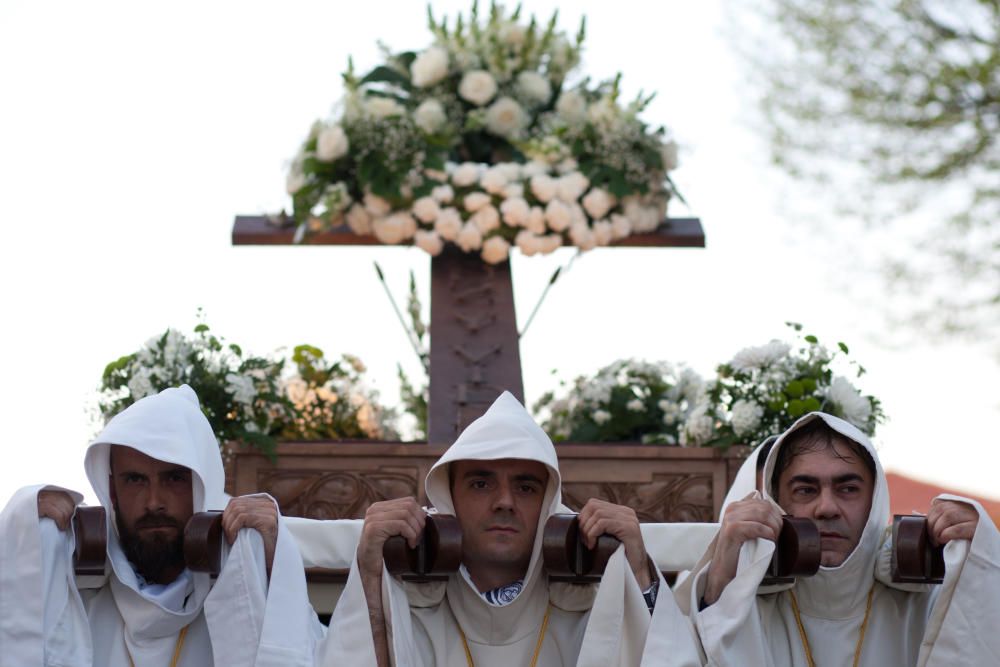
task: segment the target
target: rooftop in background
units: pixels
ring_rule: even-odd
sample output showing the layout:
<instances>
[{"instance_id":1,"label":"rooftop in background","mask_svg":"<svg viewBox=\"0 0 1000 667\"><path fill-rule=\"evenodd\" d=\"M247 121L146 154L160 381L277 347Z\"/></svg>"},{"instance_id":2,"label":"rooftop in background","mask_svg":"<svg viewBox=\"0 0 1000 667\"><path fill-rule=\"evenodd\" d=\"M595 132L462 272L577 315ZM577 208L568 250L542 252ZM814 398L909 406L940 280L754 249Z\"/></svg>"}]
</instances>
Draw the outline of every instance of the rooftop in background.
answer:
<instances>
[{"instance_id":1,"label":"rooftop in background","mask_svg":"<svg viewBox=\"0 0 1000 667\"><path fill-rule=\"evenodd\" d=\"M893 472L886 472L890 493L890 514L911 514L915 512L926 513L933 498L943 493L949 493L966 497L979 501L996 524L1000 524L1000 500L991 499L952 489L947 489L931 483L921 481Z\"/></svg>"}]
</instances>

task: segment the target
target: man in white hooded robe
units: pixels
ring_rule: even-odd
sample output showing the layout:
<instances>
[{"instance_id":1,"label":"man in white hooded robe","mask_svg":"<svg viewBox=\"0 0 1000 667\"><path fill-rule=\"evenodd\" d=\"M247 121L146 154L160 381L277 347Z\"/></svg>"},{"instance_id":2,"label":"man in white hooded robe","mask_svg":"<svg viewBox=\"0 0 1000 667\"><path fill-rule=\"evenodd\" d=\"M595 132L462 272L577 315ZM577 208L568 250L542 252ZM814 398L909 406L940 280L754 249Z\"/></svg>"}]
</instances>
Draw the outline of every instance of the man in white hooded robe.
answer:
<instances>
[{"instance_id":1,"label":"man in white hooded robe","mask_svg":"<svg viewBox=\"0 0 1000 667\"><path fill-rule=\"evenodd\" d=\"M651 600L654 589L668 590L659 573L649 566L637 520L632 510L594 499L579 513L581 532L589 544L602 533L613 534L623 542L609 561L600 585L578 585L550 582L541 560L541 536L546 520L554 513L570 512L560 502L561 481L555 449L547 436L513 396L505 392L482 417L471 424L432 468L425 481L426 494L437 512L457 515L463 531L463 565L446 583L404 584L389 574L381 560L381 548L388 535L403 535L414 546L426 516L413 499L390 501L370 507L349 578L331 621L319 665L348 664L451 667L516 665L613 667L640 664L652 607L671 621L661 644L665 665L699 665L691 628L669 593Z\"/></svg>"},{"instance_id":2,"label":"man in white hooded robe","mask_svg":"<svg viewBox=\"0 0 1000 667\"><path fill-rule=\"evenodd\" d=\"M313 650L324 632L308 602L301 556L279 517L274 500L262 495L231 499L223 493L224 475L218 444L193 390L185 385L139 400L111 420L87 450L84 467L108 518L106 575L78 581L73 570L74 534L67 526L82 495L49 485L19 489L0 516L0 667L70 666L124 667L158 665L177 667L290 665L306 667L313 664ZM232 548L215 583L209 575L184 568L181 550L183 527L192 512L223 509L223 528Z\"/></svg>"},{"instance_id":3,"label":"man in white hooded robe","mask_svg":"<svg viewBox=\"0 0 1000 667\"><path fill-rule=\"evenodd\" d=\"M928 665L1000 664L1000 534L980 504L972 500L944 494L934 501L928 515L929 531L935 543L945 544L946 576L941 586L893 584L888 571L891 552L888 487L878 456L867 437L849 423L825 413L810 413L799 420L775 442L764 466L765 488L729 505L708 561L682 591L709 665L769 666ZM759 588L770 561L783 512L815 520L821 532L822 559L819 572L780 590Z\"/></svg>"}]
</instances>

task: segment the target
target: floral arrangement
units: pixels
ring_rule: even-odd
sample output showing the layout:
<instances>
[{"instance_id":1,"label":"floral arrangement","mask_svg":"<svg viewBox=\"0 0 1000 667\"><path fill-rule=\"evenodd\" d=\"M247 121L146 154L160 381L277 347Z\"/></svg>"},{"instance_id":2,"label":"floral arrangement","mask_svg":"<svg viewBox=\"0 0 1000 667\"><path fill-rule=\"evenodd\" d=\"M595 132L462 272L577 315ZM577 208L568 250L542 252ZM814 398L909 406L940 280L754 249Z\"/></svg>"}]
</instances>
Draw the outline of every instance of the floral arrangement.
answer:
<instances>
[{"instance_id":1,"label":"floral arrangement","mask_svg":"<svg viewBox=\"0 0 1000 667\"><path fill-rule=\"evenodd\" d=\"M598 371L594 377L578 377L563 397L557 399L552 391L546 394L534 405L535 412L548 412L548 417L542 421L543 428L556 441L594 442L603 441L637 441L675 445L679 443L680 432L702 391L703 381L694 371L663 362L653 363L631 360L619 360Z\"/></svg>"},{"instance_id":2,"label":"floral arrangement","mask_svg":"<svg viewBox=\"0 0 1000 667\"><path fill-rule=\"evenodd\" d=\"M838 354L849 355L848 346L838 342L836 351L826 348L812 335L802 335L795 345L775 340L761 346L745 348L717 369L717 378L706 386L701 400L688 416L680 436L681 444L725 447L735 443L757 444L769 436L783 432L797 419L808 412L823 411L841 417L871 436L884 417L879 400L869 395L863 395L845 376L833 374L832 364ZM856 377L864 374L864 368L854 363ZM788 323L800 335L801 324Z\"/></svg>"},{"instance_id":3,"label":"floral arrangement","mask_svg":"<svg viewBox=\"0 0 1000 667\"><path fill-rule=\"evenodd\" d=\"M587 78L571 83L569 77L579 63L586 23L572 39L557 28L555 15L545 24L522 20L520 8L510 14L494 3L482 18L475 2L468 21L460 14L452 26L428 12L433 44L420 52L391 53L383 47L384 63L359 77L351 64L343 77L347 93L337 116L315 123L292 163L286 182L300 239L309 233L345 224L356 234L372 235L387 245L410 242L437 256L448 242L493 264L506 260L514 244L525 254L548 253L567 243L585 250L657 228L666 215L667 202L676 192L667 172L677 167L677 147L662 128L652 129L638 117L653 97L640 95L628 104L620 100L619 78L594 84Z\"/></svg>"},{"instance_id":4,"label":"floral arrangement","mask_svg":"<svg viewBox=\"0 0 1000 667\"><path fill-rule=\"evenodd\" d=\"M345 353L338 362L329 363L321 349L307 345L295 347L292 358L298 373L285 381L285 390L294 407L292 418L280 434L287 439L393 439L399 436L392 424L396 412L381 406L378 401L378 393L365 387L363 375L366 369L359 358Z\"/></svg>"},{"instance_id":5,"label":"floral arrangement","mask_svg":"<svg viewBox=\"0 0 1000 667\"><path fill-rule=\"evenodd\" d=\"M173 329L151 339L138 351L108 364L103 373L97 407L105 421L138 400L172 386L188 383L198 394L202 408L220 442L239 441L248 443L272 456L277 438L304 439L356 437L363 438L392 437L395 433L386 423L394 414L379 406L376 393L364 388L361 376L365 369L356 358L345 355L342 362L330 364L324 360L322 350L309 346L296 347L293 359L297 372L289 375L285 372L286 360L246 355L241 348L214 335L206 324L200 323L189 337Z\"/></svg>"},{"instance_id":6,"label":"floral arrangement","mask_svg":"<svg viewBox=\"0 0 1000 667\"><path fill-rule=\"evenodd\" d=\"M617 361L589 377L580 376L567 389L545 394L533 407L546 431L554 441L594 442L605 441L637 441L672 445L729 447L734 444L757 444L769 436L784 431L799 417L811 411L824 411L843 418L871 436L884 416L879 400L872 396L861 394L848 378L834 373L835 359L849 354L846 344L838 343L835 352L820 344L815 336L801 334L801 325L789 324L800 336L794 345L776 340L764 345L742 349L728 362L718 366L716 377L706 382L692 370L663 362ZM850 361L857 377L863 374L865 369Z\"/></svg>"}]
</instances>

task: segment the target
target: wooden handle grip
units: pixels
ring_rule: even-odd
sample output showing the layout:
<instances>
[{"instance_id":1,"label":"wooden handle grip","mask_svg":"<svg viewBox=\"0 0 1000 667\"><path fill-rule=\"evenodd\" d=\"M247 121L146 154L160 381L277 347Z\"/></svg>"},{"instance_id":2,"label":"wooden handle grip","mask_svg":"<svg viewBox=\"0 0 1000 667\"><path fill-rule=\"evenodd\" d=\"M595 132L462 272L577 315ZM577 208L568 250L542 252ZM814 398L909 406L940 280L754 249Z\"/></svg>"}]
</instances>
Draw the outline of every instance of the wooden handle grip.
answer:
<instances>
[{"instance_id":1,"label":"wooden handle grip","mask_svg":"<svg viewBox=\"0 0 1000 667\"><path fill-rule=\"evenodd\" d=\"M943 556L943 546L933 546L928 533L927 517L919 515L894 515L892 535L891 579L896 583L939 584L943 582L945 567Z\"/></svg>"},{"instance_id":2,"label":"wooden handle grip","mask_svg":"<svg viewBox=\"0 0 1000 667\"><path fill-rule=\"evenodd\" d=\"M760 585L770 585L792 583L796 577L806 577L815 575L819 568L821 557L821 545L819 529L811 519L788 516L782 516L782 527L776 544L776 548L767 572Z\"/></svg>"},{"instance_id":3,"label":"wooden handle grip","mask_svg":"<svg viewBox=\"0 0 1000 667\"><path fill-rule=\"evenodd\" d=\"M77 507L72 523L75 536L74 571L79 576L104 574L107 556L107 518L105 509L101 506L91 507ZM222 542L221 511L195 513L189 520L184 531L184 555L187 566L192 570L217 575L221 567Z\"/></svg>"},{"instance_id":4,"label":"wooden handle grip","mask_svg":"<svg viewBox=\"0 0 1000 667\"><path fill-rule=\"evenodd\" d=\"M106 512L102 506L91 507L78 506L71 523L75 537L74 558L75 573L79 576L95 575L99 576L104 574L106 557L107 531Z\"/></svg>"},{"instance_id":5,"label":"wooden handle grip","mask_svg":"<svg viewBox=\"0 0 1000 667\"><path fill-rule=\"evenodd\" d=\"M620 544L619 540L609 535L600 536L593 550L587 548L583 542L576 514L554 514L547 520L543 533L543 558L550 580L580 584L595 583L600 581L609 559Z\"/></svg>"},{"instance_id":6,"label":"wooden handle grip","mask_svg":"<svg viewBox=\"0 0 1000 667\"><path fill-rule=\"evenodd\" d=\"M439 581L446 580L449 575L457 571L461 562L462 552L462 532L458 521L453 515L429 514L426 518L424 530L420 540L415 548L411 549L402 536L394 536L386 540L383 549L383 558L389 572L407 581L418 582Z\"/></svg>"}]
</instances>

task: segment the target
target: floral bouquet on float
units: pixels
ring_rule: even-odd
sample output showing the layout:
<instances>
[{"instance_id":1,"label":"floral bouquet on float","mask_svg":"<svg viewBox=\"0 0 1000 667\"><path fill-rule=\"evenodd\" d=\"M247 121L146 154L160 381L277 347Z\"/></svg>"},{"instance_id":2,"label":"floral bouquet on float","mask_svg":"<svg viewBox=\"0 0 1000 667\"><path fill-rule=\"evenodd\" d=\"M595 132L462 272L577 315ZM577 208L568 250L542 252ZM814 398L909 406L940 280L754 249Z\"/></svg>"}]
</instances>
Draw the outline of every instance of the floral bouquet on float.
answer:
<instances>
[{"instance_id":1,"label":"floral bouquet on float","mask_svg":"<svg viewBox=\"0 0 1000 667\"><path fill-rule=\"evenodd\" d=\"M556 16L544 23L522 17L520 8L509 14L495 3L483 17L476 2L468 19L459 14L451 25L427 12L434 43L422 50L393 53L383 48L384 62L362 76L350 65L343 77L346 94L333 118L316 122L292 163L287 180L299 241L312 233L343 225L386 244L413 243L435 256L449 243L494 264L505 260L514 244L525 254L548 253L565 244L585 250L656 229L665 218L668 201L677 193L668 174L677 164L677 147L663 128L652 129L638 117L654 96L641 96L627 103L620 99L619 78L597 83L571 76L579 62L586 23L572 39L556 28Z\"/></svg>"}]
</instances>

